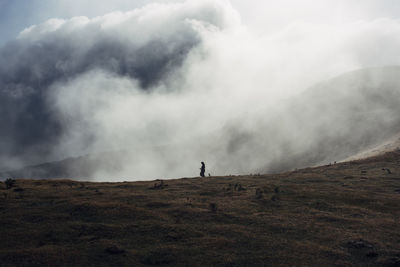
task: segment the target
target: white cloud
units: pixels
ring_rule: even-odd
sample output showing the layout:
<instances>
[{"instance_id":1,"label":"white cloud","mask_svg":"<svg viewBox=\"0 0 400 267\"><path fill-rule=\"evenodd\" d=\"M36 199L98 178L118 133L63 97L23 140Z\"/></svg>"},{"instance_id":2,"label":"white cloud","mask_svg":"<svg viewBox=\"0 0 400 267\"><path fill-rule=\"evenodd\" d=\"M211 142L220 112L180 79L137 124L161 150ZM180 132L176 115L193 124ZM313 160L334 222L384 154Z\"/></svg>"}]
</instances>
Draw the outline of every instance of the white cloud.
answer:
<instances>
[{"instance_id":1,"label":"white cloud","mask_svg":"<svg viewBox=\"0 0 400 267\"><path fill-rule=\"evenodd\" d=\"M306 98L310 105L281 100L294 97L318 82L358 68L400 64L397 51L400 43L400 22L394 19L353 20L341 19L339 24L333 19L323 19L329 10L314 2L292 3L293 13L271 31L254 30L250 24L242 21L237 11L226 1L214 1L208 0L169 4L154 4L127 12L115 12L92 18L53 19L26 29L14 43L0 51L7 65L0 65L0 82L8 91L4 91L4 109L15 104L7 92L17 90L45 96L39 106L29 95L21 97L20 110L2 116L3 121L15 125L15 130L27 123L19 117L34 107L38 110L35 119L47 122L56 130L61 126L61 131L48 144L50 149L41 154L45 159L113 150L130 150L121 160L125 168L116 173L97 173L98 177L139 177L144 178L190 176L202 159L214 174L240 173L280 166L286 168L301 164L294 160L295 156L323 154L319 160L342 156L351 150L328 152L329 148L318 148L327 139L341 147L339 137L350 138L350 111L326 110L325 116L336 121L333 126L326 122L314 105L320 105L320 99ZM48 139L49 132L39 124L36 128L38 139L16 139L11 131L3 134L18 147L24 141L33 147L25 161L31 162L36 152L36 144ZM272 16L271 21L288 10L283 4L259 3L260 11ZM342 86L355 91L343 107L353 106L361 109L370 99L357 102L360 92L347 84ZM360 136L371 131L362 123L357 131ZM355 140L352 149L357 150L360 140ZM13 153L8 143L6 152ZM383 107L386 115L391 111ZM382 122L386 127L390 122Z\"/></svg>"}]
</instances>

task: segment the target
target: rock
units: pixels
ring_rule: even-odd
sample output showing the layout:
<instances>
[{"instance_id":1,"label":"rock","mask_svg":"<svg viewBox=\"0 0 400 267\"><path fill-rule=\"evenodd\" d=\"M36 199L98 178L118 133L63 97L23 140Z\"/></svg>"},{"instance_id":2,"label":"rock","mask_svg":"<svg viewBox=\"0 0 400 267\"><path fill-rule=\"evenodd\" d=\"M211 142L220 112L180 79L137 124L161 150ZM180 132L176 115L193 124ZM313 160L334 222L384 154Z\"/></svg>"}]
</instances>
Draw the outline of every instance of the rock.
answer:
<instances>
[{"instance_id":1,"label":"rock","mask_svg":"<svg viewBox=\"0 0 400 267\"><path fill-rule=\"evenodd\" d=\"M379 254L377 252L373 251L369 252L366 254L366 257L370 258L374 258L379 256Z\"/></svg>"},{"instance_id":2,"label":"rock","mask_svg":"<svg viewBox=\"0 0 400 267\"><path fill-rule=\"evenodd\" d=\"M372 244L364 240L360 239L359 240L355 240L347 242L347 246L348 248L361 249L366 248L370 249L374 248Z\"/></svg>"},{"instance_id":3,"label":"rock","mask_svg":"<svg viewBox=\"0 0 400 267\"><path fill-rule=\"evenodd\" d=\"M121 249L114 245L114 246L109 247L105 249L105 252L109 254L115 255L116 254L121 254L125 253L125 250Z\"/></svg>"},{"instance_id":4,"label":"rock","mask_svg":"<svg viewBox=\"0 0 400 267\"><path fill-rule=\"evenodd\" d=\"M158 251L154 251L150 252L143 257L141 261L143 263L147 265L167 265L172 263L176 260L176 256L170 251L166 250L160 250Z\"/></svg>"},{"instance_id":5,"label":"rock","mask_svg":"<svg viewBox=\"0 0 400 267\"><path fill-rule=\"evenodd\" d=\"M385 266L392 267L400 267L400 259L399 257L395 257L390 259L386 262L385 261Z\"/></svg>"}]
</instances>

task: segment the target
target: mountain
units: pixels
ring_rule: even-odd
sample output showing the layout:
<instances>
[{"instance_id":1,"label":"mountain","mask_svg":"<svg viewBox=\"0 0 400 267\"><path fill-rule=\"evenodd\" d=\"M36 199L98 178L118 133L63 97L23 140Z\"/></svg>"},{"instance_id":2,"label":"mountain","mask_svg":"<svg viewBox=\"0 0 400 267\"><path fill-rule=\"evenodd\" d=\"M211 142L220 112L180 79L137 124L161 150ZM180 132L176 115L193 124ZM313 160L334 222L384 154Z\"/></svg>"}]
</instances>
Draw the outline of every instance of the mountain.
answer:
<instances>
[{"instance_id":1,"label":"mountain","mask_svg":"<svg viewBox=\"0 0 400 267\"><path fill-rule=\"evenodd\" d=\"M6 171L0 173L0 177L6 178L9 177L28 178L33 179L54 179L65 178L90 180L98 168L105 170L103 171L114 172L122 168L121 162L115 159L116 157L120 158L127 152L123 151L118 151L114 152L110 152L99 154L88 155L77 157L72 157L59 161L55 161L32 166L28 166L18 170Z\"/></svg>"},{"instance_id":2,"label":"mountain","mask_svg":"<svg viewBox=\"0 0 400 267\"><path fill-rule=\"evenodd\" d=\"M400 135L397 135L392 138L375 147L361 152L350 157L344 160L348 161L363 159L382 155L388 152L399 150L400 150Z\"/></svg>"},{"instance_id":3,"label":"mountain","mask_svg":"<svg viewBox=\"0 0 400 267\"><path fill-rule=\"evenodd\" d=\"M264 170L278 171L309 166L314 166L331 162L345 160L350 157L375 148L385 143L391 143L400 132L400 79L400 67L386 67L359 70L347 73L316 85L297 97L288 100L277 114L282 119L270 127L275 129L280 128L279 124L291 125L292 132L290 138L286 138L279 146L286 149L284 153L284 161L281 156L265 165Z\"/></svg>"}]
</instances>

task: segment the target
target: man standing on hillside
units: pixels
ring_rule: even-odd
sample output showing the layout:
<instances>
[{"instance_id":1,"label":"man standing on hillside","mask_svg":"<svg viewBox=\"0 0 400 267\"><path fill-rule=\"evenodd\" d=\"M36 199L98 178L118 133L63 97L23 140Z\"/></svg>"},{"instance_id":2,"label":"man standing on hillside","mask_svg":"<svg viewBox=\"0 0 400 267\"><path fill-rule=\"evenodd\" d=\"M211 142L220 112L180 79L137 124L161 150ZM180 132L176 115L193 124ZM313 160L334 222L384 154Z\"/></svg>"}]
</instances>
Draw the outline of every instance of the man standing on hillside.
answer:
<instances>
[{"instance_id":1,"label":"man standing on hillside","mask_svg":"<svg viewBox=\"0 0 400 267\"><path fill-rule=\"evenodd\" d=\"M201 162L201 166L202 165L200 169L200 175L201 177L205 177L205 166L204 162Z\"/></svg>"}]
</instances>

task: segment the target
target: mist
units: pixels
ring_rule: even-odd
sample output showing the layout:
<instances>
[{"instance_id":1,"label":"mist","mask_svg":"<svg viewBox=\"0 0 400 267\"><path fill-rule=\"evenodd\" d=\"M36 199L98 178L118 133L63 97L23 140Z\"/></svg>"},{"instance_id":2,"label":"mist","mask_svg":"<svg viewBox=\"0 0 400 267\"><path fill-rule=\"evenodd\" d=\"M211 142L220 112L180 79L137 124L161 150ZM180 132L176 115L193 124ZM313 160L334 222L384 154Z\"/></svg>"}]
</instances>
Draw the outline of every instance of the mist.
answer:
<instances>
[{"instance_id":1,"label":"mist","mask_svg":"<svg viewBox=\"0 0 400 267\"><path fill-rule=\"evenodd\" d=\"M172 3L156 3L128 11L118 11L95 17L54 18L27 28L0 49L0 170L9 170L50 161L88 155L92 166L81 166L87 179L112 181L188 177L197 176L201 160L206 163L206 173L213 175L238 174L281 171L342 160L396 135L400 129L399 67L400 22L392 18L376 18L370 15L365 19L358 13L354 19L346 12L341 13L340 19L325 20L329 7L314 6L314 16L283 23L272 18L273 9L265 12L272 15L261 22L244 22L247 12L237 8L228 1L193 1Z\"/></svg>"}]
</instances>

